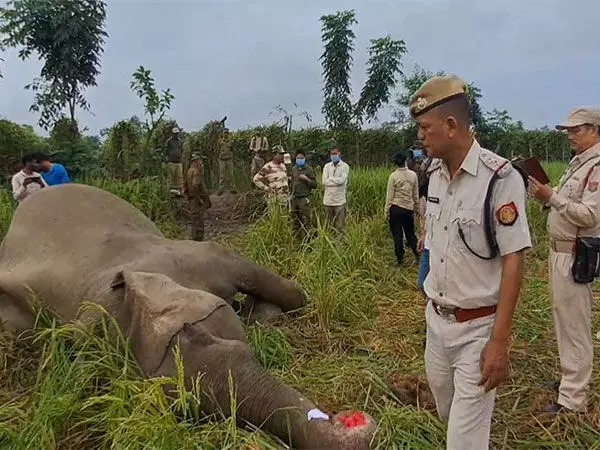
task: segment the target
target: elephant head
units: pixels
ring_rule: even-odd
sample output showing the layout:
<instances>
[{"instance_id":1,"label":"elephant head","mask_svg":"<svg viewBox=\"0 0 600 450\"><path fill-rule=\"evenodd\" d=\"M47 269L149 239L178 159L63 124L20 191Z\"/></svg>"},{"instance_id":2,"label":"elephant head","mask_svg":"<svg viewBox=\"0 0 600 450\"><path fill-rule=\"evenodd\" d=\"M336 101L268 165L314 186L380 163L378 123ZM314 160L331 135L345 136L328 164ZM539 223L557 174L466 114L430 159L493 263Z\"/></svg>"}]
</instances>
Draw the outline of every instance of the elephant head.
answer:
<instances>
[{"instance_id":1,"label":"elephant head","mask_svg":"<svg viewBox=\"0 0 600 450\"><path fill-rule=\"evenodd\" d=\"M314 449L368 449L376 427L374 420L367 414L355 414L354 419L347 419L345 412L330 418L320 414L315 404L300 392L271 375L259 364L247 342L245 331L239 318L229 303L224 300L235 291L243 291L253 297L262 310L289 310L306 305L306 293L297 283L287 280L224 249L211 245L211 252L203 255L213 255L212 265L221 270L215 270L210 285L217 288L190 289L183 286L165 274L125 270L115 279L112 287L123 295L129 321L128 333L134 354L144 371L151 376L175 376L176 372L173 350L178 344L182 356L187 387L191 389L195 378L201 377L202 411L230 416L230 378L233 383L237 404L236 416L240 425L252 424L299 448Z\"/></svg>"}]
</instances>

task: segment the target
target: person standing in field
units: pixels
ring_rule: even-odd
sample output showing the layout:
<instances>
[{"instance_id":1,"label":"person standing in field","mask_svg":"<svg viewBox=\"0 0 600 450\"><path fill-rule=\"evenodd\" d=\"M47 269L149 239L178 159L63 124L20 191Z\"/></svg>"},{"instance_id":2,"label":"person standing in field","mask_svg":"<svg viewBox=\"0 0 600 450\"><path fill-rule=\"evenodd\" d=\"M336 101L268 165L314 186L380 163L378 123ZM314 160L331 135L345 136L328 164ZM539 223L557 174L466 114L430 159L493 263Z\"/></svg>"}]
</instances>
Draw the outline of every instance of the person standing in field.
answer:
<instances>
[{"instance_id":1,"label":"person standing in field","mask_svg":"<svg viewBox=\"0 0 600 450\"><path fill-rule=\"evenodd\" d=\"M575 153L557 187L553 189L530 177L531 193L543 204L549 207L548 232L550 243L549 261L552 308L562 374L561 381L553 384L558 393L558 400L546 406L542 411L553 414L565 410L586 412L593 365L592 310L594 304L590 279L576 279L577 268L588 269L587 265L578 261L575 250L579 241L591 240L591 248L598 244L600 231L600 110L582 107L571 111L568 119L555 128L567 131L570 144ZM591 273L595 272L597 252L587 255L593 262Z\"/></svg>"},{"instance_id":2,"label":"person standing in field","mask_svg":"<svg viewBox=\"0 0 600 450\"><path fill-rule=\"evenodd\" d=\"M225 128L219 142L219 189L218 194L220 195L225 191L236 192L234 188L233 189L234 181L233 154L231 147L229 129Z\"/></svg>"},{"instance_id":3,"label":"person standing in field","mask_svg":"<svg viewBox=\"0 0 600 450\"><path fill-rule=\"evenodd\" d=\"M404 245L404 235L415 257L418 262L419 256L417 246L418 242L415 232L415 214L419 215L418 177L416 173L406 167L407 152L400 150L395 154L394 159L397 168L388 178L384 216L389 225L393 237L395 254L398 266L403 265L405 252Z\"/></svg>"},{"instance_id":4,"label":"person standing in field","mask_svg":"<svg viewBox=\"0 0 600 450\"><path fill-rule=\"evenodd\" d=\"M71 182L69 176L64 166L60 164L51 162L51 156L45 153L39 153L35 155L40 169L41 175L48 186L59 185Z\"/></svg>"},{"instance_id":5,"label":"person standing in field","mask_svg":"<svg viewBox=\"0 0 600 450\"><path fill-rule=\"evenodd\" d=\"M176 126L172 130L172 135L167 140L165 144L166 157L167 161L167 172L169 185L171 193L181 197L185 189L183 176L182 153L182 142L179 136L180 131Z\"/></svg>"},{"instance_id":6,"label":"person standing in field","mask_svg":"<svg viewBox=\"0 0 600 450\"><path fill-rule=\"evenodd\" d=\"M191 158L190 167L187 172L186 181L186 193L188 200L192 225L192 239L196 241L204 241L204 233L205 211L211 207L211 201L204 180L204 169L202 164L200 155L194 153Z\"/></svg>"},{"instance_id":7,"label":"person standing in field","mask_svg":"<svg viewBox=\"0 0 600 450\"><path fill-rule=\"evenodd\" d=\"M292 178L292 182L291 203L290 208L293 228L297 235L301 233L306 237L312 225L310 199L312 192L317 186L316 176L314 170L310 165L306 164L305 151L296 151L295 165L291 168Z\"/></svg>"},{"instance_id":8,"label":"person standing in field","mask_svg":"<svg viewBox=\"0 0 600 450\"><path fill-rule=\"evenodd\" d=\"M507 160L482 147L470 136L471 107L466 92L466 82L455 76L437 76L426 81L410 99L410 113L417 123L419 136L430 158L435 158L428 169L429 179L425 221L426 235L430 245L430 270L424 282L424 290L428 299L425 311L427 328L425 362L427 378L436 403L438 414L447 424L447 450L488 449L496 387L506 379L508 366L508 348L514 312L523 278L524 250L532 246L526 214L526 187L521 175ZM485 226L484 211L489 207L492 212L490 229ZM490 188L494 195L485 195Z\"/></svg>"},{"instance_id":9,"label":"person standing in field","mask_svg":"<svg viewBox=\"0 0 600 450\"><path fill-rule=\"evenodd\" d=\"M14 199L20 202L35 192L47 187L49 185L45 182L40 173L36 172L40 169L35 155L30 153L23 156L22 161L23 169L17 173L12 178L12 191Z\"/></svg>"},{"instance_id":10,"label":"person standing in field","mask_svg":"<svg viewBox=\"0 0 600 450\"><path fill-rule=\"evenodd\" d=\"M272 160L264 165L253 178L253 183L266 194L269 202L277 202L281 205L286 205L288 200L289 190L289 179L283 157L284 149L280 146L274 146Z\"/></svg>"},{"instance_id":11,"label":"person standing in field","mask_svg":"<svg viewBox=\"0 0 600 450\"><path fill-rule=\"evenodd\" d=\"M324 165L322 176L322 183L324 187L323 203L325 212L326 223L332 226L336 231L341 232L345 229L346 205L347 186L348 182L350 168L341 158L340 150L336 147L331 150L330 155L331 161Z\"/></svg>"}]
</instances>

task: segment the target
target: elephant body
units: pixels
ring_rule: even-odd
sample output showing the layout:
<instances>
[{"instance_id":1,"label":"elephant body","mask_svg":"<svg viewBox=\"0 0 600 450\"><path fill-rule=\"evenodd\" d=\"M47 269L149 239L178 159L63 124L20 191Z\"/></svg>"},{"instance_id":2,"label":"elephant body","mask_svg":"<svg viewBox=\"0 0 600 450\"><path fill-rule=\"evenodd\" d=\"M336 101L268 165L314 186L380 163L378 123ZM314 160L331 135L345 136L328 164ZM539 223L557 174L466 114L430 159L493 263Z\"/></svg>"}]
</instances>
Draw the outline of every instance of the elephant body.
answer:
<instances>
[{"instance_id":1,"label":"elephant body","mask_svg":"<svg viewBox=\"0 0 600 450\"><path fill-rule=\"evenodd\" d=\"M16 331L31 328L34 318L27 301L33 293L63 321L79 320L93 327L98 313L88 309L83 316L77 316L83 301L97 303L112 315L130 341L132 352L146 376L176 375L171 349L178 342L182 353L187 381L202 375L203 408L208 413L219 411L229 414L228 376L232 375L238 396L237 418L260 427L299 448L368 449L375 422L368 416L365 425L346 430L337 420L307 420L307 413L316 406L296 390L269 375L256 361L248 345L242 324L231 306L237 292L253 297L259 309L290 312L306 305L307 296L297 283L283 278L214 243L167 240L154 224L137 209L114 195L97 188L76 184L66 184L42 190L20 203L0 248L0 318L6 328Z\"/></svg>"}]
</instances>

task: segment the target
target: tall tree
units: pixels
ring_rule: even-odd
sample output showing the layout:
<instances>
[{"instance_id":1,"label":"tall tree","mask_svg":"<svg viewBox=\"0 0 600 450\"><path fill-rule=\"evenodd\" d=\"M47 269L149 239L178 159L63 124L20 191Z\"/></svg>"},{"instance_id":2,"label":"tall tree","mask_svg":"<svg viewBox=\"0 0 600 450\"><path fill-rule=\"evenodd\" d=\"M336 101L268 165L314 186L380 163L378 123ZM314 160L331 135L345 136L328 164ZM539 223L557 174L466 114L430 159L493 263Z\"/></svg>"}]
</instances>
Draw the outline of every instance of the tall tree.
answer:
<instances>
[{"instance_id":1,"label":"tall tree","mask_svg":"<svg viewBox=\"0 0 600 450\"><path fill-rule=\"evenodd\" d=\"M375 119L378 109L389 101L390 89L395 85L397 74L401 73L401 57L407 51L403 40L395 40L388 36L372 40L369 49L369 60L367 64L367 79L357 102L352 103L351 96L350 76L355 35L351 27L357 23L353 9L321 17L324 49L321 59L325 84L323 89L324 97L323 111L329 128L340 129L361 126L365 120Z\"/></svg>"},{"instance_id":2,"label":"tall tree","mask_svg":"<svg viewBox=\"0 0 600 450\"><path fill-rule=\"evenodd\" d=\"M329 126L333 128L346 128L350 126L352 117L352 106L350 98L351 91L350 80L350 73L353 60L352 55L354 48L353 42L356 36L350 27L357 23L354 10L352 10L339 12L335 14L322 16L320 19L322 23L322 39L324 43L324 50L320 58L322 64L325 83L323 88L324 100L322 111L325 116Z\"/></svg>"},{"instance_id":3,"label":"tall tree","mask_svg":"<svg viewBox=\"0 0 600 450\"><path fill-rule=\"evenodd\" d=\"M0 33L2 37L0 46L11 47L20 47L19 56L23 61L35 53L44 63L39 77L25 87L35 92L34 104L29 109L40 113L39 125L48 130L57 120L64 116L63 111L67 108L72 127L76 129L75 115L77 107L87 110L91 107L84 96L85 89L96 85L96 80L100 67L100 57L103 50L104 39L109 36L104 30L106 14L104 1L98 0L14 0L8 2L6 7L0 9Z\"/></svg>"},{"instance_id":4,"label":"tall tree","mask_svg":"<svg viewBox=\"0 0 600 450\"><path fill-rule=\"evenodd\" d=\"M371 40L371 46L369 49L369 57L367 74L368 76L355 109L355 115L358 123L375 118L377 113L381 106L389 102L390 90L396 83L396 74L401 73L401 58L407 51L404 41L400 40L394 40L389 36Z\"/></svg>"}]
</instances>

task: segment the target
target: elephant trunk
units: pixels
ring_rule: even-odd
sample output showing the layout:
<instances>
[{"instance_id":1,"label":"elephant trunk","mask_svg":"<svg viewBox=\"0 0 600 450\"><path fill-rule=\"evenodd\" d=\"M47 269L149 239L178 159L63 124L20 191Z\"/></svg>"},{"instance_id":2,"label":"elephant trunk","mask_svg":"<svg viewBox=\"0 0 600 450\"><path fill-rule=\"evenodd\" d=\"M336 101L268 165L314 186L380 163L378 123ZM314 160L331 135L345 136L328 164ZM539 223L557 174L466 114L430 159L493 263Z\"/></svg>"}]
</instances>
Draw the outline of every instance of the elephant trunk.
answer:
<instances>
[{"instance_id":1,"label":"elephant trunk","mask_svg":"<svg viewBox=\"0 0 600 450\"><path fill-rule=\"evenodd\" d=\"M222 358L220 362L210 361L211 369L203 378L204 408L213 411L219 410L230 416L229 373L233 380L237 403L236 416L239 423L250 423L274 435L300 449L311 449L368 450L375 428L374 420L366 414L354 413L363 418L349 425L348 421L342 422L339 415L333 418L309 420L308 412L316 408L315 404L298 391L268 374L256 361L247 347L242 343L229 353L230 357Z\"/></svg>"}]
</instances>

